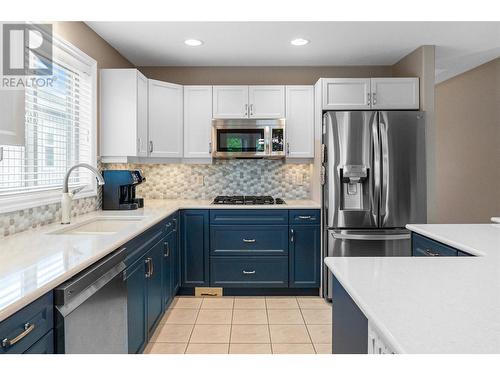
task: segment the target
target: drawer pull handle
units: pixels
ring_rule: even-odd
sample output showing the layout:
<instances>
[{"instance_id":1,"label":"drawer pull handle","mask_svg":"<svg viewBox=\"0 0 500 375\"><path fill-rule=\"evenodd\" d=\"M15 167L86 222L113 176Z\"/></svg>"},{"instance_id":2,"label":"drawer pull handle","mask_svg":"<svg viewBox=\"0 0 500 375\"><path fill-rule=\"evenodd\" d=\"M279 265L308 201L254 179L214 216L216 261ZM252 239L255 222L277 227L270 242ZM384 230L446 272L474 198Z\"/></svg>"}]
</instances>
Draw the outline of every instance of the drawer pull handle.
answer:
<instances>
[{"instance_id":1,"label":"drawer pull handle","mask_svg":"<svg viewBox=\"0 0 500 375\"><path fill-rule=\"evenodd\" d=\"M7 348L10 347L14 345L31 333L35 328L35 324L31 323L26 323L24 326L24 330L19 335L12 339L6 339L8 338L3 339L1 344L3 348Z\"/></svg>"},{"instance_id":2,"label":"drawer pull handle","mask_svg":"<svg viewBox=\"0 0 500 375\"><path fill-rule=\"evenodd\" d=\"M311 216L298 216L298 218L304 220L308 220L312 218Z\"/></svg>"},{"instance_id":3,"label":"drawer pull handle","mask_svg":"<svg viewBox=\"0 0 500 375\"><path fill-rule=\"evenodd\" d=\"M243 242L248 243L254 243L257 241L254 239L243 239Z\"/></svg>"},{"instance_id":4,"label":"drawer pull handle","mask_svg":"<svg viewBox=\"0 0 500 375\"><path fill-rule=\"evenodd\" d=\"M251 271L247 271L243 270L243 274L248 275L255 274L256 272L255 270Z\"/></svg>"},{"instance_id":5,"label":"drawer pull handle","mask_svg":"<svg viewBox=\"0 0 500 375\"><path fill-rule=\"evenodd\" d=\"M440 256L440 254L432 251L428 249L425 249L424 252L429 256Z\"/></svg>"}]
</instances>

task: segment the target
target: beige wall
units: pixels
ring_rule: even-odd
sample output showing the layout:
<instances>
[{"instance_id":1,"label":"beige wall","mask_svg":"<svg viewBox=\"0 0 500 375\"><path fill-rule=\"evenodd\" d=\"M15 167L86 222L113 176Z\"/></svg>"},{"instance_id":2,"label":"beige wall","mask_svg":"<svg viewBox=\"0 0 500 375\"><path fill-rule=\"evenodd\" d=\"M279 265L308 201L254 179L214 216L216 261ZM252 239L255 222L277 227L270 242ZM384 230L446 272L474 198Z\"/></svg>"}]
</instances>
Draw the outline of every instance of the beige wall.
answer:
<instances>
[{"instance_id":1,"label":"beige wall","mask_svg":"<svg viewBox=\"0 0 500 375\"><path fill-rule=\"evenodd\" d=\"M149 78L187 85L205 84L209 85L216 84L281 84L298 85L302 84L313 85L320 77L374 77L391 76L392 72L390 66L319 66L317 67L140 67L141 72Z\"/></svg>"},{"instance_id":2,"label":"beige wall","mask_svg":"<svg viewBox=\"0 0 500 375\"><path fill-rule=\"evenodd\" d=\"M419 77L420 89L420 110L425 111L426 115L426 157L427 191L427 212L428 222L436 222L436 179L435 156L436 145L435 126L434 120L435 116L435 46L427 45L418 48L408 55L404 57L392 67L392 75L395 77Z\"/></svg>"},{"instance_id":3,"label":"beige wall","mask_svg":"<svg viewBox=\"0 0 500 375\"><path fill-rule=\"evenodd\" d=\"M445 223L474 222L488 222L491 216L500 216L500 58L497 59L436 85L435 133L436 139L436 212L435 221Z\"/></svg>"}]
</instances>

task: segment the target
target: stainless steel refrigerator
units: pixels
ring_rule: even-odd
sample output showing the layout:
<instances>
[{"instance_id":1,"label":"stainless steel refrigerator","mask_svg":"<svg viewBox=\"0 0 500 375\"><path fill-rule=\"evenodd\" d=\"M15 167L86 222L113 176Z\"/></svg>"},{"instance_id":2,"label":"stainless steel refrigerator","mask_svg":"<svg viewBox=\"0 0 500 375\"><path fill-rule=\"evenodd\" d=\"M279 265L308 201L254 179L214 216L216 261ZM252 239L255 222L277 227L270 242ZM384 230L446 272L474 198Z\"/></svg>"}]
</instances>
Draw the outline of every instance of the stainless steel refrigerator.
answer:
<instances>
[{"instance_id":1,"label":"stainless steel refrigerator","mask_svg":"<svg viewBox=\"0 0 500 375\"><path fill-rule=\"evenodd\" d=\"M426 223L426 207L425 124L424 113L416 111L333 111L324 113L323 124L322 166L324 227L323 256L411 256L410 232L404 226L409 223ZM323 286L323 296L331 298L331 282L329 273L325 270Z\"/></svg>"}]
</instances>

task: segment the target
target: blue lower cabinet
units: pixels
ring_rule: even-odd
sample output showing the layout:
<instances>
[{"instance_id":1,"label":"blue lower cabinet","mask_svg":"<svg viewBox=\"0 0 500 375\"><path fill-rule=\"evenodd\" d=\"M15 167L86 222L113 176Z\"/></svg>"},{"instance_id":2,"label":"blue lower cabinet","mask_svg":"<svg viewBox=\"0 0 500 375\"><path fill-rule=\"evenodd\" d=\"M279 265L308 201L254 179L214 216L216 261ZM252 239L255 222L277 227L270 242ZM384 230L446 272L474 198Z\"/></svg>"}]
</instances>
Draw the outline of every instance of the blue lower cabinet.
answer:
<instances>
[{"instance_id":1,"label":"blue lower cabinet","mask_svg":"<svg viewBox=\"0 0 500 375\"><path fill-rule=\"evenodd\" d=\"M148 272L147 277L148 281L147 286L147 320L148 336L150 337L164 310L164 299L163 286L164 282L163 273L165 241L163 240L155 245L146 255L146 259L148 260Z\"/></svg>"},{"instance_id":2,"label":"blue lower cabinet","mask_svg":"<svg viewBox=\"0 0 500 375\"><path fill-rule=\"evenodd\" d=\"M14 314L0 323L0 354L20 354L26 352L34 345L53 329L54 320L53 309L53 296L51 291ZM46 340L45 345L48 347L44 350L54 352L53 335L51 340ZM36 352L37 348L33 348L33 352Z\"/></svg>"},{"instance_id":3,"label":"blue lower cabinet","mask_svg":"<svg viewBox=\"0 0 500 375\"><path fill-rule=\"evenodd\" d=\"M263 255L288 256L288 225L210 225L210 256L216 256L221 255L225 256L234 255L241 255L258 256Z\"/></svg>"},{"instance_id":4,"label":"blue lower cabinet","mask_svg":"<svg viewBox=\"0 0 500 375\"><path fill-rule=\"evenodd\" d=\"M34 344L27 350L23 353L26 354L54 354L54 332L55 331L51 330L49 332Z\"/></svg>"},{"instance_id":5,"label":"blue lower cabinet","mask_svg":"<svg viewBox=\"0 0 500 375\"><path fill-rule=\"evenodd\" d=\"M175 227L173 233L171 237L170 246L171 268L172 290L172 294L174 297L177 293L180 287L181 262L180 257L179 234L179 217L178 213L175 214L174 223Z\"/></svg>"},{"instance_id":6,"label":"blue lower cabinet","mask_svg":"<svg viewBox=\"0 0 500 375\"><path fill-rule=\"evenodd\" d=\"M261 256L263 257L211 257L210 264L211 285L215 287L234 287L238 288L253 287L288 287L288 257Z\"/></svg>"},{"instance_id":7,"label":"blue lower cabinet","mask_svg":"<svg viewBox=\"0 0 500 375\"><path fill-rule=\"evenodd\" d=\"M289 261L289 286L292 288L317 288L320 284L320 225L291 225L289 233L290 238Z\"/></svg>"},{"instance_id":8,"label":"blue lower cabinet","mask_svg":"<svg viewBox=\"0 0 500 375\"><path fill-rule=\"evenodd\" d=\"M459 252L455 249L446 245L415 233L412 233L412 256L457 256Z\"/></svg>"},{"instance_id":9,"label":"blue lower cabinet","mask_svg":"<svg viewBox=\"0 0 500 375\"><path fill-rule=\"evenodd\" d=\"M163 264L162 268L163 276L163 305L168 306L172 300L173 294L173 261L173 232L163 240L164 247L163 254Z\"/></svg>"},{"instance_id":10,"label":"blue lower cabinet","mask_svg":"<svg viewBox=\"0 0 500 375\"><path fill-rule=\"evenodd\" d=\"M140 353L144 348L147 341L146 316L147 286L147 280L146 276L148 271L148 266L145 255L126 269L127 294L128 326L128 343L129 353Z\"/></svg>"},{"instance_id":11,"label":"blue lower cabinet","mask_svg":"<svg viewBox=\"0 0 500 375\"><path fill-rule=\"evenodd\" d=\"M209 286L210 279L209 276L209 210L194 210L183 210L181 213L180 241L181 247L181 287L198 287Z\"/></svg>"}]
</instances>

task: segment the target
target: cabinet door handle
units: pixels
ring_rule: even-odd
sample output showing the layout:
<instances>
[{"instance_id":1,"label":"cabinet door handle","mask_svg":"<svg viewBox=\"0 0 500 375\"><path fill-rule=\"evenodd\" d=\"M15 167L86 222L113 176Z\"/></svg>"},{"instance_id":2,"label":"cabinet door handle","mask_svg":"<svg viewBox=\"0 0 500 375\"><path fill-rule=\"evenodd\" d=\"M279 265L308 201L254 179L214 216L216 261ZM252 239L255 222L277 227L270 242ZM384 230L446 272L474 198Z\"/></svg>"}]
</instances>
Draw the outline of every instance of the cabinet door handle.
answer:
<instances>
[{"instance_id":1,"label":"cabinet door handle","mask_svg":"<svg viewBox=\"0 0 500 375\"><path fill-rule=\"evenodd\" d=\"M243 270L243 274L245 275L249 275L257 273L256 272L255 270L249 271Z\"/></svg>"},{"instance_id":2,"label":"cabinet door handle","mask_svg":"<svg viewBox=\"0 0 500 375\"><path fill-rule=\"evenodd\" d=\"M429 249L425 249L424 252L429 256L440 256L440 254Z\"/></svg>"},{"instance_id":3,"label":"cabinet door handle","mask_svg":"<svg viewBox=\"0 0 500 375\"><path fill-rule=\"evenodd\" d=\"M173 220L172 218L173 225L174 223L174 229L172 230L177 231L177 220L175 217Z\"/></svg>"},{"instance_id":4,"label":"cabinet door handle","mask_svg":"<svg viewBox=\"0 0 500 375\"><path fill-rule=\"evenodd\" d=\"M208 151L210 155L212 152L212 142L209 142L209 144Z\"/></svg>"},{"instance_id":5,"label":"cabinet door handle","mask_svg":"<svg viewBox=\"0 0 500 375\"><path fill-rule=\"evenodd\" d=\"M289 155L290 155L290 147L289 142L287 142L286 147L286 154Z\"/></svg>"},{"instance_id":6,"label":"cabinet door handle","mask_svg":"<svg viewBox=\"0 0 500 375\"><path fill-rule=\"evenodd\" d=\"M25 322L24 329L19 335L12 339L4 338L1 343L2 348L8 348L14 345L30 334L35 328L36 327L34 323L28 323L30 322L26 323Z\"/></svg>"},{"instance_id":7,"label":"cabinet door handle","mask_svg":"<svg viewBox=\"0 0 500 375\"><path fill-rule=\"evenodd\" d=\"M164 256L165 258L169 257L170 253L170 251L169 242L164 242L165 250Z\"/></svg>"},{"instance_id":8,"label":"cabinet door handle","mask_svg":"<svg viewBox=\"0 0 500 375\"><path fill-rule=\"evenodd\" d=\"M294 229L290 229L290 235L291 233L290 242L292 242L293 244L294 240Z\"/></svg>"},{"instance_id":9,"label":"cabinet door handle","mask_svg":"<svg viewBox=\"0 0 500 375\"><path fill-rule=\"evenodd\" d=\"M149 278L151 276L150 273L151 266L150 268L149 258L146 258L145 261L145 263L147 267L145 275L145 278Z\"/></svg>"},{"instance_id":10,"label":"cabinet door handle","mask_svg":"<svg viewBox=\"0 0 500 375\"><path fill-rule=\"evenodd\" d=\"M376 105L377 101L376 97L376 93L374 93L376 92L372 93L372 97L373 105Z\"/></svg>"},{"instance_id":11,"label":"cabinet door handle","mask_svg":"<svg viewBox=\"0 0 500 375\"><path fill-rule=\"evenodd\" d=\"M251 117L254 113L253 112L253 106L255 105L251 104L250 105L250 115Z\"/></svg>"},{"instance_id":12,"label":"cabinet door handle","mask_svg":"<svg viewBox=\"0 0 500 375\"><path fill-rule=\"evenodd\" d=\"M150 153L152 153L154 149L154 146L153 141L149 141L150 149Z\"/></svg>"},{"instance_id":13,"label":"cabinet door handle","mask_svg":"<svg viewBox=\"0 0 500 375\"><path fill-rule=\"evenodd\" d=\"M304 220L308 220L312 218L309 214L308 216L298 216L298 218Z\"/></svg>"},{"instance_id":14,"label":"cabinet door handle","mask_svg":"<svg viewBox=\"0 0 500 375\"><path fill-rule=\"evenodd\" d=\"M245 116L248 116L248 104L245 104L245 108L244 106L245 110Z\"/></svg>"},{"instance_id":15,"label":"cabinet door handle","mask_svg":"<svg viewBox=\"0 0 500 375\"><path fill-rule=\"evenodd\" d=\"M257 241L254 239L243 239L243 242L248 243L254 243Z\"/></svg>"},{"instance_id":16,"label":"cabinet door handle","mask_svg":"<svg viewBox=\"0 0 500 375\"><path fill-rule=\"evenodd\" d=\"M371 93L367 93L367 105L371 105Z\"/></svg>"}]
</instances>

